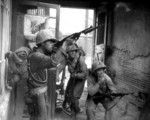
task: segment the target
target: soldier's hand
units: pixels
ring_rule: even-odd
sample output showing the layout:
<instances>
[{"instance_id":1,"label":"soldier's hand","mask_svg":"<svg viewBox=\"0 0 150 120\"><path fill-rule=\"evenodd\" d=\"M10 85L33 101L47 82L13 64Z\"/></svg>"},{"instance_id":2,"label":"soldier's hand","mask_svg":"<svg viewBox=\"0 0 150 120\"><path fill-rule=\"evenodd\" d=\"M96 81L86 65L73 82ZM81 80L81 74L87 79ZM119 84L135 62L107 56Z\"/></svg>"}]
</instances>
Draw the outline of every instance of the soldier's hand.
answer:
<instances>
[{"instance_id":1,"label":"soldier's hand","mask_svg":"<svg viewBox=\"0 0 150 120\"><path fill-rule=\"evenodd\" d=\"M72 37L72 39L77 40L78 40L81 34L82 33L74 33Z\"/></svg>"},{"instance_id":2,"label":"soldier's hand","mask_svg":"<svg viewBox=\"0 0 150 120\"><path fill-rule=\"evenodd\" d=\"M53 47L52 50L52 52L56 53L58 49L59 48Z\"/></svg>"}]
</instances>

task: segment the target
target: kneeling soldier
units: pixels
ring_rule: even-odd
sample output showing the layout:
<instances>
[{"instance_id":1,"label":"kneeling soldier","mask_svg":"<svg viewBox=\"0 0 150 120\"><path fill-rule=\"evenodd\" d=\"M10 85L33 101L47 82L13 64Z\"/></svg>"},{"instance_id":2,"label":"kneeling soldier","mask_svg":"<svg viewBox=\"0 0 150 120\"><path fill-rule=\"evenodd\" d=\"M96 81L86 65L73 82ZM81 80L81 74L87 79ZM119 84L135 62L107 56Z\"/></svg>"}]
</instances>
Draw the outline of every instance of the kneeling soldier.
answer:
<instances>
[{"instance_id":1,"label":"kneeling soldier","mask_svg":"<svg viewBox=\"0 0 150 120\"><path fill-rule=\"evenodd\" d=\"M98 103L101 103L105 109L105 120L112 120L112 112L115 107L115 106L119 99L119 97L111 97L112 92L113 93L116 93L116 89L110 77L104 72L106 67L103 62L97 61L92 64L91 73L89 74L88 81L88 91L87 106L86 110L87 118L89 120L95 120L96 106L97 108Z\"/></svg>"}]
</instances>

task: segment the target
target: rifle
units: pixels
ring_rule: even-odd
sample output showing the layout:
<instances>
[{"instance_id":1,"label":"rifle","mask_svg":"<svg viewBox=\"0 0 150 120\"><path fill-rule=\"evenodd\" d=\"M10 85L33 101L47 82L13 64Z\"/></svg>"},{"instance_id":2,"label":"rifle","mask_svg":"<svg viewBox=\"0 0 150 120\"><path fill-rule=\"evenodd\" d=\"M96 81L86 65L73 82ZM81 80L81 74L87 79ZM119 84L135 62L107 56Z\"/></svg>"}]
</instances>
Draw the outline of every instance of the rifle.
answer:
<instances>
[{"instance_id":1,"label":"rifle","mask_svg":"<svg viewBox=\"0 0 150 120\"><path fill-rule=\"evenodd\" d=\"M62 45L68 38L72 39L76 42L79 38L82 33L85 34L92 32L92 31L98 29L96 28L100 27L100 25L96 27L94 27L90 26L90 27L79 32L75 33L72 34L64 38L60 41L58 41L58 42L54 44L54 47L58 48L62 46Z\"/></svg>"},{"instance_id":2,"label":"rifle","mask_svg":"<svg viewBox=\"0 0 150 120\"><path fill-rule=\"evenodd\" d=\"M91 97L92 99L103 98L107 98L118 97L122 97L126 95L132 95L136 94L132 92L130 93L118 93L104 94L103 93L101 94L100 92L99 96L95 96Z\"/></svg>"},{"instance_id":3,"label":"rifle","mask_svg":"<svg viewBox=\"0 0 150 120\"><path fill-rule=\"evenodd\" d=\"M113 93L109 95L117 97L119 96L123 97L123 96L128 95L132 95L136 94L132 92L130 93Z\"/></svg>"}]
</instances>

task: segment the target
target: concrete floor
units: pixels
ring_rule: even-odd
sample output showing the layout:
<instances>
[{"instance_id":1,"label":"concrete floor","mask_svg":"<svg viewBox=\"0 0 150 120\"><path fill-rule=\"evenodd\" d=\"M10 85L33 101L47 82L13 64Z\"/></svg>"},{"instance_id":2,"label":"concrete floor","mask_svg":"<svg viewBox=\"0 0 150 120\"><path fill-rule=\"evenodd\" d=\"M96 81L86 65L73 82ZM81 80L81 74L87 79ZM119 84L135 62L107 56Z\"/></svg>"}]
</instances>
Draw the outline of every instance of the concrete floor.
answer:
<instances>
[{"instance_id":1,"label":"concrete floor","mask_svg":"<svg viewBox=\"0 0 150 120\"><path fill-rule=\"evenodd\" d=\"M126 96L125 96L118 102L116 112L115 110L115 115L116 115L114 119L111 120L138 120L139 111L138 111L136 107L126 101ZM18 87L17 98L16 103L13 102L12 104L16 107L13 108L16 109L13 113L13 115L14 117L8 120L29 120L30 115L29 117L27 110L26 106L27 107L24 103L23 98L24 91L21 91L21 87L22 86ZM63 112L61 108L61 103L56 109L56 111L55 116L53 120L87 120L86 113L85 111L86 105L87 91L86 86L80 100L80 106L84 111L76 116L76 118L73 118L69 116L64 113ZM105 111L103 107L99 104L96 111L96 120L104 120L104 115ZM63 98L62 99L63 101Z\"/></svg>"},{"instance_id":2,"label":"concrete floor","mask_svg":"<svg viewBox=\"0 0 150 120\"><path fill-rule=\"evenodd\" d=\"M75 120L73 119L78 120L85 120L87 119L85 110L86 104L87 93L87 89L85 88L81 98L80 101L80 106L84 111L76 116L76 118L72 117L69 116L64 113L61 108L61 102L59 105L56 109L55 118L52 120ZM27 106L24 104L23 99L23 95L24 91L16 90L18 91L17 93L18 95L16 103L14 104L15 106L15 110L16 108L13 119L11 120L29 120L30 116L28 114L27 110ZM104 110L103 108L100 110L101 109L97 110L101 112L99 112L97 113L97 117L98 119L96 120L104 120ZM17 88L20 89L20 87ZM63 96L62 99L63 101Z\"/></svg>"},{"instance_id":3,"label":"concrete floor","mask_svg":"<svg viewBox=\"0 0 150 120\"><path fill-rule=\"evenodd\" d=\"M78 114L77 115L75 119L75 117L71 117L65 114L61 109L61 106L59 110L55 109L57 110L55 115L55 119L53 120L87 120L85 109L86 107L86 103L87 93L87 89L85 86L85 88L80 100L79 99L80 105L80 106L83 110L83 112ZM96 116L97 120L104 120L104 108L103 107L99 105L98 109L97 107L97 111Z\"/></svg>"},{"instance_id":4,"label":"concrete floor","mask_svg":"<svg viewBox=\"0 0 150 120\"><path fill-rule=\"evenodd\" d=\"M12 106L11 110L14 113L10 112L10 114L13 114L13 116L14 117L7 120L29 120L30 115L29 117L27 110L27 106L24 103L24 96L26 89L25 84L27 83L23 83L26 81L21 81L21 82L17 84L17 88L16 92L17 94L16 96L12 95L13 96L11 100L12 100L10 104L12 105ZM115 114L115 119L112 120L138 120L139 111L138 111L136 107L129 103L126 99L127 96L125 96L118 102L117 107ZM55 116L54 120L74 120L72 119L79 120L87 120L85 109L86 107L87 89L87 84L85 84L84 91L81 97L80 102L80 106L84 111L76 116L76 118L73 118L69 116L64 113L63 112L61 108L61 103L56 110ZM104 115L105 111L101 104L99 104L96 110L96 120L104 120ZM65 86L66 88L66 84L69 78L69 74L67 72ZM63 96L61 99L63 100ZM118 114L120 115L117 116L117 114Z\"/></svg>"}]
</instances>

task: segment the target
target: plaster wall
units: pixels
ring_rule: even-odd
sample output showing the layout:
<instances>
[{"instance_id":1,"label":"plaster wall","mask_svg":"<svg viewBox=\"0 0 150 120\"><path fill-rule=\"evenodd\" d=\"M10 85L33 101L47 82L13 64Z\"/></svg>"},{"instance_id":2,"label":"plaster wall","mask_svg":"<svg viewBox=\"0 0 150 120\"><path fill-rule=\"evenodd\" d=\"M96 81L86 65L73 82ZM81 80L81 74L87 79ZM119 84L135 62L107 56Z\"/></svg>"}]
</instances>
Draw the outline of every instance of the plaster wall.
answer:
<instances>
[{"instance_id":1,"label":"plaster wall","mask_svg":"<svg viewBox=\"0 0 150 120\"><path fill-rule=\"evenodd\" d=\"M113 29L111 45L113 49L113 53L111 57L106 61L109 71L113 72L114 79L113 79L116 84L117 84L119 89L125 91L143 93L141 97L138 93L136 97L134 96L129 96L127 97L129 101L137 107L142 108L144 104L147 104L146 101L148 97L149 96L145 96L150 92L150 12L148 9L141 7L126 6L123 6L119 7L115 7L114 12L113 25ZM138 115L139 115L139 112L132 111L134 115L134 113ZM145 117L144 120L146 120Z\"/></svg>"}]
</instances>

